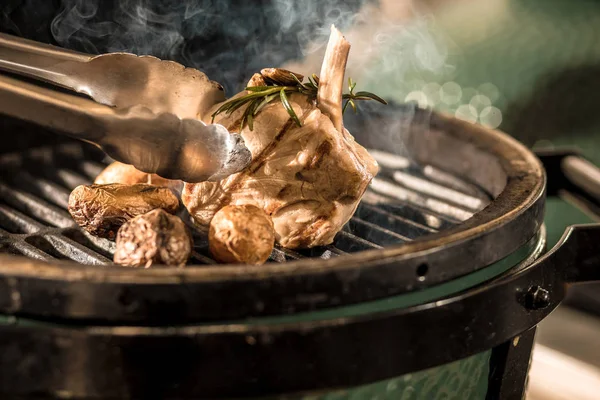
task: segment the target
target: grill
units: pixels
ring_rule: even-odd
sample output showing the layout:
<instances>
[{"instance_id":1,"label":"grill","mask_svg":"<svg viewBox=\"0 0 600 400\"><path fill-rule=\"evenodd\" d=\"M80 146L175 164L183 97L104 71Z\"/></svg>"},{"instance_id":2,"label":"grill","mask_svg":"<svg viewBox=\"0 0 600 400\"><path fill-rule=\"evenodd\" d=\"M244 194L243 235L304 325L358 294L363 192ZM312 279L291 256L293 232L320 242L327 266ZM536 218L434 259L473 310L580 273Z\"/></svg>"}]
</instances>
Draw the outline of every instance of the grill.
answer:
<instances>
[{"instance_id":1,"label":"grill","mask_svg":"<svg viewBox=\"0 0 600 400\"><path fill-rule=\"evenodd\" d=\"M192 225L189 215L181 213L196 238L193 256L186 268L125 269L111 263L115 243L88 235L74 224L66 209L68 195L74 186L90 183L108 162L96 149L73 141L46 145L0 155L0 252L0 369L0 393L45 398L260 398L285 394L290 399L327 399L329 391L343 399L348 388L360 398L398 396L417 387L435 387L438 392L473 393L473 398L522 398L536 324L558 305L565 295L565 284L599 279L598 225L573 227L557 247L546 253L543 220L546 180L543 164L519 143L500 133L408 105L395 106L384 114L369 114L369 118L348 121L349 127L383 167L369 188L356 213L330 246L301 251L276 248L264 266L216 265L207 250L206 232ZM572 153L543 155L544 166L554 174L548 187L551 194L567 189L592 204L597 200L584 188L594 187L567 165ZM394 135L372 135L381 126ZM484 389L474 389L475 382L483 383Z\"/></svg>"},{"instance_id":2,"label":"grill","mask_svg":"<svg viewBox=\"0 0 600 400\"><path fill-rule=\"evenodd\" d=\"M557 246L547 252L543 222L545 197L565 193L589 213L600 214L600 177L573 151L552 151L538 157L505 135L407 105L370 109L367 101L357 119L349 112L345 122L358 141L370 149L383 167L354 216L332 245L304 252L276 248L265 266L215 265L206 249L206 233L193 227L196 248L187 268L126 269L111 264L114 243L89 236L74 225L65 208L69 192L76 185L90 182L108 161L94 149L76 142L55 143L55 135L40 135L37 128L0 121L3 138L0 147L0 398L49 399L242 399L338 400L355 399L523 399L536 325L564 299L566 285L600 280L599 225L572 226ZM2 31L17 31L38 41L56 43L50 31L51 20L67 47L104 52L133 29L138 53L145 38L139 24L121 18L128 16L146 21L156 55L209 68L205 72L215 80L229 84L228 93L241 86L260 64L282 65L301 56L297 34L281 35L280 1L263 0L243 7L240 1L203 2L203 9L220 11L197 13L191 2L140 2L79 2L70 11L57 1L4 1ZM332 17L339 20L358 11L365 1L315 2L317 21L308 28L315 34ZM547 115L547 106L557 102L554 93L536 93L543 100L539 119L526 112L520 116L545 137L565 125ZM180 46L164 46L156 32L166 29L183 41ZM283 30L307 32L304 19ZM88 28L117 29L100 37ZM84 18L78 26L71 26L76 17Z\"/></svg>"},{"instance_id":3,"label":"grill","mask_svg":"<svg viewBox=\"0 0 600 400\"><path fill-rule=\"evenodd\" d=\"M17 254L40 260L68 259L81 263L95 265L110 265L114 251L114 242L92 236L77 227L66 210L70 191L77 185L90 184L105 166L103 155L91 147L77 143L68 143L59 145L34 149L24 153L6 154L0 158L1 175L0 194L2 201L0 205L0 246L2 253ZM418 166L403 157L378 151L372 152L382 167L382 172L375 180L353 218L336 237L333 245L302 251L275 248L269 260L273 262L282 262L310 257L329 258L355 252L408 242L425 235L449 228L469 218L492 200L485 190L431 166ZM215 264L208 253L206 232L190 224L195 240L195 248L189 264ZM183 215L184 220L190 221L189 216Z\"/></svg>"},{"instance_id":4,"label":"grill","mask_svg":"<svg viewBox=\"0 0 600 400\"><path fill-rule=\"evenodd\" d=\"M133 270L111 265L114 243L88 235L77 227L65 209L70 191L79 184L89 184L106 164L102 154L93 148L78 143L68 142L1 156L0 219L2 251L44 261L60 262L65 268L57 273L88 274L87 278L42 280L31 286L30 301L23 299L19 305L21 312L59 318L100 321L106 319L141 324L180 323L299 312L361 302L428 288L478 270L499 260L525 244L539 231L543 210L541 165L516 143L497 135L436 116L412 106L398 107L394 108L401 122L395 133L383 137L365 134L356 138L367 146L382 166L382 172L375 178L353 218L336 237L333 245L302 251L275 248L268 264L258 268L251 266L215 266L207 249L206 232L194 227L188 215L181 215L193 231L195 246L189 268ZM373 115L367 120L348 121L353 132L373 132L377 126L389 123L389 115ZM402 142L411 158L385 150L398 147L385 141ZM63 301L48 309L46 301L60 292ZM82 269L67 260L104 267ZM129 298L137 307L124 307L121 298ZM228 297L227 305L214 300ZM476 143L469 143L475 135L480 135ZM443 150L432 148L432 144L443 146ZM505 217L510 210L515 218ZM195 308L191 303L207 305Z\"/></svg>"}]
</instances>

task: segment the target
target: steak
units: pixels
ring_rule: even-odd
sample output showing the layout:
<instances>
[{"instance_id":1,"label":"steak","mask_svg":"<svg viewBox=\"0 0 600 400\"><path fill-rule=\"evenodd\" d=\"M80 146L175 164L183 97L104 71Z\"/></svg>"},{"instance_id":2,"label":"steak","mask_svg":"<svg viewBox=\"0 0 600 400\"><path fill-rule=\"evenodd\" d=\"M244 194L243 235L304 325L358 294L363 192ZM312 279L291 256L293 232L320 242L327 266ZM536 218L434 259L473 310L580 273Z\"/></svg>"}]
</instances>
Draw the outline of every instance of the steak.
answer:
<instances>
[{"instance_id":1,"label":"steak","mask_svg":"<svg viewBox=\"0 0 600 400\"><path fill-rule=\"evenodd\" d=\"M185 183L182 195L182 201L196 222L202 225L208 225L215 213L225 206L249 204L260 207L272 218L277 241L281 246L289 248L308 248L332 243L335 236L354 213L370 181L378 171L378 164L342 125L342 89L349 44L333 26L332 33L323 65L317 99L313 100L301 93L289 95L289 102L298 117L302 126L296 124L280 101L274 101L265 106L254 118L252 131L248 126L240 126L245 107L240 108L230 114L222 113L216 116L215 122L223 125L231 132L240 132L252 154L253 160L246 169L219 182ZM212 112L219 108L219 103L208 114L201 117L206 122L210 123ZM233 97L247 95L246 90Z\"/></svg>"}]
</instances>

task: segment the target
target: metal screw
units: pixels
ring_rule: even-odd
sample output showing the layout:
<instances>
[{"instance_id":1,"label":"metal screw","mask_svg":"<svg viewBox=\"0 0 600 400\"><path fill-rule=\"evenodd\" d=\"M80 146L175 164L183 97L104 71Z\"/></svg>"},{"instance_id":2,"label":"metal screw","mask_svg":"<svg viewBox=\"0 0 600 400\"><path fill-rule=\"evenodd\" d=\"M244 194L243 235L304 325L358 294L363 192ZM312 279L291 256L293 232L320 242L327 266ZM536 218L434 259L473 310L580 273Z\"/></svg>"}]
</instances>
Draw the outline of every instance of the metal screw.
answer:
<instances>
[{"instance_id":1,"label":"metal screw","mask_svg":"<svg viewBox=\"0 0 600 400\"><path fill-rule=\"evenodd\" d=\"M550 296L548 290L545 289L536 285L529 288L529 289L526 295L526 306L528 309L535 310L542 309L546 307L550 304Z\"/></svg>"}]
</instances>

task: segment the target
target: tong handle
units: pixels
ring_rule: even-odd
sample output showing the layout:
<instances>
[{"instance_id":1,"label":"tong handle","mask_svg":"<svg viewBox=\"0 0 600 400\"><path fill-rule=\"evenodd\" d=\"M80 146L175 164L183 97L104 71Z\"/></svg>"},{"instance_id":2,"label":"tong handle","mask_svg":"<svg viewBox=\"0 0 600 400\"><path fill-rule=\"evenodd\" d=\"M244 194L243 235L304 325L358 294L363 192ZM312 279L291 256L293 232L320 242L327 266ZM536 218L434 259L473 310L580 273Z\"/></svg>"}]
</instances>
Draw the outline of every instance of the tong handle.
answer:
<instances>
[{"instance_id":1,"label":"tong handle","mask_svg":"<svg viewBox=\"0 0 600 400\"><path fill-rule=\"evenodd\" d=\"M38 79L71 89L69 77L64 71L69 70L68 65L89 62L94 56L65 49L59 47L40 43L14 36L0 33L0 70L11 72L16 74Z\"/></svg>"},{"instance_id":2,"label":"tong handle","mask_svg":"<svg viewBox=\"0 0 600 400\"><path fill-rule=\"evenodd\" d=\"M547 184L547 192L548 196L563 196L567 195L572 202L574 201L577 207L588 213L600 218L600 169L592 163L585 159L579 150L575 148L560 148L556 149L537 149L536 154L542 162L549 177Z\"/></svg>"},{"instance_id":3,"label":"tong handle","mask_svg":"<svg viewBox=\"0 0 600 400\"><path fill-rule=\"evenodd\" d=\"M564 175L575 185L580 188L600 203L600 168L583 158L575 155L568 155L562 159L561 165Z\"/></svg>"},{"instance_id":4,"label":"tong handle","mask_svg":"<svg viewBox=\"0 0 600 400\"><path fill-rule=\"evenodd\" d=\"M82 140L94 142L102 138L102 117L114 112L111 108L100 104L88 99L56 91L20 81L9 77L0 75L0 113L21 119L27 120L43 126Z\"/></svg>"}]
</instances>

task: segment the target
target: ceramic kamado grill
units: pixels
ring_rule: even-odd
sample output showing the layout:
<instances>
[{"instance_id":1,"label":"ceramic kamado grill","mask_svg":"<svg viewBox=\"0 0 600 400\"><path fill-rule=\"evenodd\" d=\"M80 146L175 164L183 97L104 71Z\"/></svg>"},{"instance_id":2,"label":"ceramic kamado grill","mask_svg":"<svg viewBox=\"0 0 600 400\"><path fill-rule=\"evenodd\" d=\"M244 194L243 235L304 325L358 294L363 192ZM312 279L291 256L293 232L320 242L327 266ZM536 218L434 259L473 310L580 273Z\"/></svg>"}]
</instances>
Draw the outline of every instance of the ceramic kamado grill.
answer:
<instances>
[{"instance_id":1,"label":"ceramic kamado grill","mask_svg":"<svg viewBox=\"0 0 600 400\"><path fill-rule=\"evenodd\" d=\"M223 399L253 398L318 399L402 399L407 398L520 399L524 393L536 326L561 302L569 285L600 279L600 225L570 226L559 244L547 251L543 221L545 196L568 190L590 211L597 210L599 182L594 180L595 168L573 152L549 152L536 155L506 134L409 105L390 105L385 114L353 117L346 125L382 166L354 216L330 246L298 251L276 248L264 266L218 265L210 258L204 233L194 229L195 249L187 268L124 269L111 263L115 243L90 236L78 228L65 209L70 191L78 184L91 183L107 162L103 154L93 147L68 139L57 141L36 127L25 128L10 119L3 122L4 137L14 134L21 138L0 144L0 388L3 398L68 398L99 399L122 398ZM377 135L377 126L395 127L389 135Z\"/></svg>"}]
</instances>

